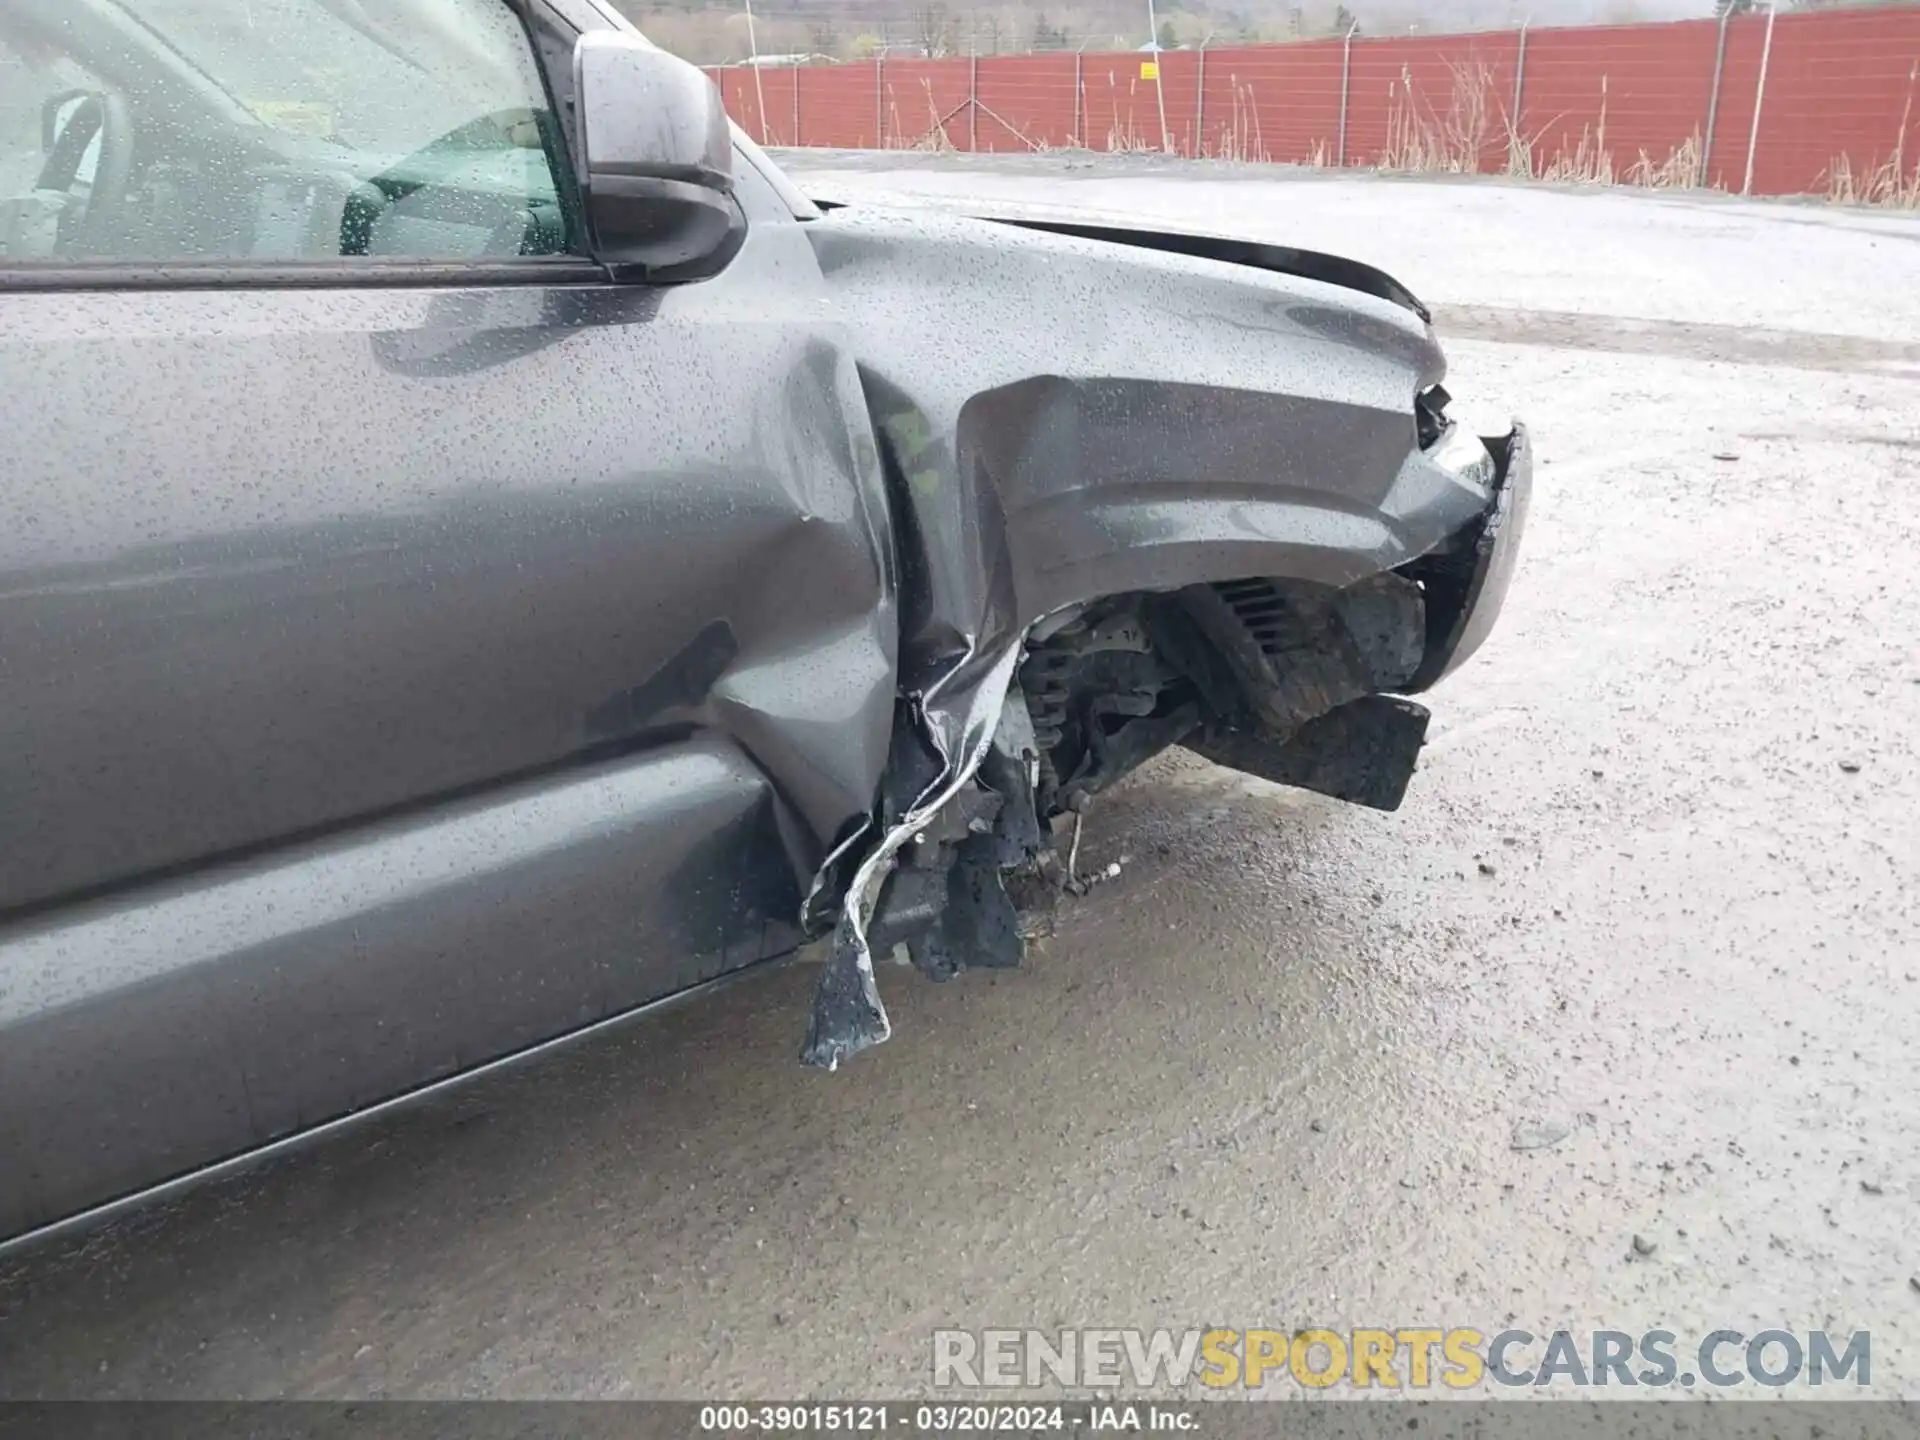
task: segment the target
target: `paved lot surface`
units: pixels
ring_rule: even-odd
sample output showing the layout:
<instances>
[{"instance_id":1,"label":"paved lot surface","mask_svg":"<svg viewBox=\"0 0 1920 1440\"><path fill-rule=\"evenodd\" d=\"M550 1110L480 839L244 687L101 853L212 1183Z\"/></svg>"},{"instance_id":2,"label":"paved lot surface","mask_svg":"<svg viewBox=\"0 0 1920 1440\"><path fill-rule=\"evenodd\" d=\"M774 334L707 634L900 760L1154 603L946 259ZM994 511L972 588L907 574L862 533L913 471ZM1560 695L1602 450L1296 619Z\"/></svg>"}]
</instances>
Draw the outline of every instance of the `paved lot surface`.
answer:
<instances>
[{"instance_id":1,"label":"paved lot surface","mask_svg":"<svg viewBox=\"0 0 1920 1440\"><path fill-rule=\"evenodd\" d=\"M1451 386L1471 419L1529 418L1542 460L1526 553L1502 630L1435 698L1436 733L1405 809L1392 816L1344 808L1184 761L1157 764L1096 815L1087 860L1122 873L1069 907L1029 971L932 987L907 971L882 975L898 1038L831 1078L793 1062L814 970L799 965L196 1196L107 1234L0 1266L0 1395L893 1395L927 1385L935 1325L1439 1325L1873 1330L1873 1389L1920 1396L1920 633L1920 286L1920 223L1796 207L1314 178L1290 181L1051 161L982 169L813 157L816 191L1084 207L1263 235L1382 261L1458 321Z\"/></svg>"}]
</instances>

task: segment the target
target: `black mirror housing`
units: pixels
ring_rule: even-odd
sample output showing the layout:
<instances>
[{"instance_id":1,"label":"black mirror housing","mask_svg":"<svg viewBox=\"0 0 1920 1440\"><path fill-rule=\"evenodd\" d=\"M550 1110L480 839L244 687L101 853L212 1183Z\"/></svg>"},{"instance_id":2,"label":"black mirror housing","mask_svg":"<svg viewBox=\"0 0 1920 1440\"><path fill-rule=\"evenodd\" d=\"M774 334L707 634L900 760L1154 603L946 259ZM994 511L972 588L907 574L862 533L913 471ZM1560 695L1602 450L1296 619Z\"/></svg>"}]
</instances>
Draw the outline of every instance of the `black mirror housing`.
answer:
<instances>
[{"instance_id":1,"label":"black mirror housing","mask_svg":"<svg viewBox=\"0 0 1920 1440\"><path fill-rule=\"evenodd\" d=\"M574 51L574 80L582 149L581 180L593 257L613 270L642 270L648 278L670 280L703 278L723 268L744 236L744 222L733 196L731 130L719 92L703 72L634 35L606 30L581 36Z\"/></svg>"}]
</instances>

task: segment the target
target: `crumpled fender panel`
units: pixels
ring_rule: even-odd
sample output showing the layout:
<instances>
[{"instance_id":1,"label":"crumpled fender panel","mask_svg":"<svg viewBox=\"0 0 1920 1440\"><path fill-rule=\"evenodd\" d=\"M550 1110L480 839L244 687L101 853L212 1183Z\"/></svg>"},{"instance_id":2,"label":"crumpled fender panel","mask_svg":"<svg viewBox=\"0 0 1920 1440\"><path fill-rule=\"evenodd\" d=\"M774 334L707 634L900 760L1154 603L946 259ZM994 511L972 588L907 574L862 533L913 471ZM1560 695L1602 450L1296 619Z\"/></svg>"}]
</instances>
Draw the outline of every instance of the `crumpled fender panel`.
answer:
<instances>
[{"instance_id":1,"label":"crumpled fender panel","mask_svg":"<svg viewBox=\"0 0 1920 1440\"><path fill-rule=\"evenodd\" d=\"M868 903L889 857L966 781L986 753L1027 628L1051 611L1100 596L1262 575L1347 584L1420 557L1485 510L1488 492L1428 462L1417 447L1413 397L1444 374L1444 360L1425 323L1399 303L1323 282L1214 260L939 215L844 209L807 226L831 291L848 318L901 533L901 684L916 725L942 767L886 835L860 839L858 871L847 891L805 1058L828 1067L887 1034L865 938Z\"/></svg>"}]
</instances>

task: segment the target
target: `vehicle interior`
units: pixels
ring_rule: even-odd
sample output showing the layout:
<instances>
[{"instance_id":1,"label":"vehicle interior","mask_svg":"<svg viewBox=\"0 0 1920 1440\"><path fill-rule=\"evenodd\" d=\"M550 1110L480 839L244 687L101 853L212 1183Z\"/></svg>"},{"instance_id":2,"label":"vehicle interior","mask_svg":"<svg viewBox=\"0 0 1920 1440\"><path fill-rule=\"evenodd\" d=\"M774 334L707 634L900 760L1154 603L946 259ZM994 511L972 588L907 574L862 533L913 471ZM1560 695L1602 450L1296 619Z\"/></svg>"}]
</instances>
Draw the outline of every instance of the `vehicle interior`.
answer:
<instances>
[{"instance_id":1,"label":"vehicle interior","mask_svg":"<svg viewBox=\"0 0 1920 1440\"><path fill-rule=\"evenodd\" d=\"M15 139L2 153L41 157L37 172L19 161L0 177L0 263L15 265L239 261L302 262L366 256L465 259L557 254L578 248L578 208L567 188L564 140L519 20L498 0L412 0L380 6L377 20L355 0L257 0L243 12L173 0L143 0L137 9L108 0L11 0L0 12L0 123Z\"/></svg>"}]
</instances>

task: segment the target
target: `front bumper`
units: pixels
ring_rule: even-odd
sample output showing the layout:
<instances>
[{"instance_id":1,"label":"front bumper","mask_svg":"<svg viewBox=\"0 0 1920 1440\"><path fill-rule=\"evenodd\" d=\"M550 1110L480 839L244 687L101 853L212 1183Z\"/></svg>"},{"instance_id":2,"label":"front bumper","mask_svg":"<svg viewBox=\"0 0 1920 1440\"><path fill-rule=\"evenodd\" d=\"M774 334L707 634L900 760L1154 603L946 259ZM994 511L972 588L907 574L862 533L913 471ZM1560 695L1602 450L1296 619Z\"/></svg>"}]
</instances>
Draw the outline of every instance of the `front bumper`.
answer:
<instances>
[{"instance_id":1,"label":"front bumper","mask_svg":"<svg viewBox=\"0 0 1920 1440\"><path fill-rule=\"evenodd\" d=\"M1457 533L1444 546L1408 567L1405 572L1422 582L1425 592L1427 635L1423 662L1403 693L1425 691L1475 652L1494 627L1511 581L1529 505L1533 478L1531 448L1525 427L1518 424L1505 437L1482 437L1496 469L1490 502L1478 519Z\"/></svg>"}]
</instances>

